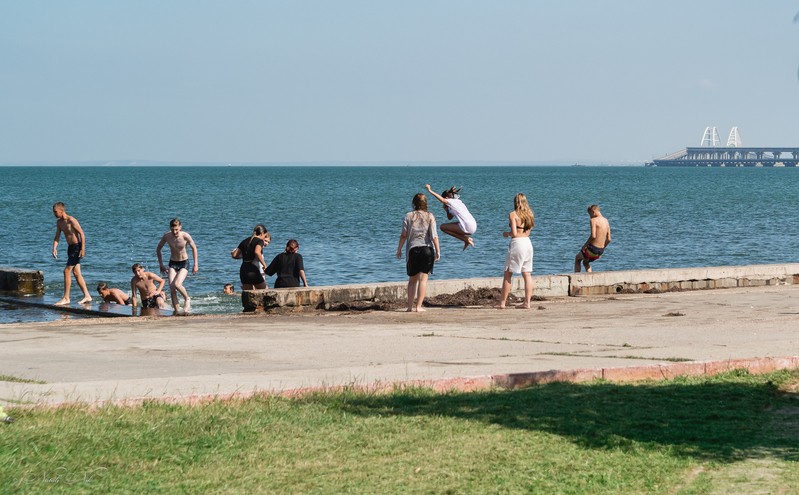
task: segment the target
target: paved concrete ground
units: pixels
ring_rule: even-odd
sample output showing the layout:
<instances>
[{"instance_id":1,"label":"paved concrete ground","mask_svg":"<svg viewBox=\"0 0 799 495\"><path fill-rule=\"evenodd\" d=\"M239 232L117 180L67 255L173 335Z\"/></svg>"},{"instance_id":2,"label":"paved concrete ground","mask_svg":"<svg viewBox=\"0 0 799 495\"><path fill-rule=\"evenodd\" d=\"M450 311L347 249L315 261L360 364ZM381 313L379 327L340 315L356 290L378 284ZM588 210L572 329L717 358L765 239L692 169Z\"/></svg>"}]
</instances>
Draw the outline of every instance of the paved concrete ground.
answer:
<instances>
[{"instance_id":1,"label":"paved concrete ground","mask_svg":"<svg viewBox=\"0 0 799 495\"><path fill-rule=\"evenodd\" d=\"M417 380L429 380L548 370L631 366L673 359L712 360L799 355L799 285L755 288L553 299L536 303L531 311L478 308L433 308L424 313L387 312L248 315L229 317L175 317L156 319L91 319L57 322L0 325L0 376L0 404L115 401L144 397L157 398L288 390L297 388ZM8 377L44 381L40 384L11 382Z\"/></svg>"}]
</instances>

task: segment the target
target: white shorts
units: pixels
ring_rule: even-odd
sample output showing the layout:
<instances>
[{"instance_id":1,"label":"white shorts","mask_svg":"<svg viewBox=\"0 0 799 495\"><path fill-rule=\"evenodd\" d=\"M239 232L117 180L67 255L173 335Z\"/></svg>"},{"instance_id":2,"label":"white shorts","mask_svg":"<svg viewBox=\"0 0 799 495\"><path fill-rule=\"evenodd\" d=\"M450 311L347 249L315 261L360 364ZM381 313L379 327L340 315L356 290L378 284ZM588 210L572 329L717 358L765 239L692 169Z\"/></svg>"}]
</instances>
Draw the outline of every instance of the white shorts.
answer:
<instances>
[{"instance_id":1,"label":"white shorts","mask_svg":"<svg viewBox=\"0 0 799 495\"><path fill-rule=\"evenodd\" d=\"M531 273L533 268L533 247L529 237L520 237L516 238L512 238L509 245L505 265L505 271L513 273Z\"/></svg>"}]
</instances>

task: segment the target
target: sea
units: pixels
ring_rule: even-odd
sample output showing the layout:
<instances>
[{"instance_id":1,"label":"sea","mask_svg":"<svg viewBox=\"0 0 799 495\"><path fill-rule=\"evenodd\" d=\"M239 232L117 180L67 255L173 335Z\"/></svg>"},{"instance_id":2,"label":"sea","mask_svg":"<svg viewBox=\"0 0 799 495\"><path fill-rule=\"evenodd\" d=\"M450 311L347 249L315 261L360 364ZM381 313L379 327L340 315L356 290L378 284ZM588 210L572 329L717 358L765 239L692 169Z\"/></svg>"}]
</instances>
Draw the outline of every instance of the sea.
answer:
<instances>
[{"instance_id":1,"label":"sea","mask_svg":"<svg viewBox=\"0 0 799 495\"><path fill-rule=\"evenodd\" d=\"M310 286L405 281L405 261L395 259L403 215L412 208L411 199L429 183L438 193L454 185L462 188L461 197L478 223L474 247L463 251L463 243L442 233L440 239L442 254L431 278L446 279L501 276L508 242L503 236L516 192L524 192L534 210L536 222L531 238L534 248L534 275L572 272L574 256L590 234L587 206L597 203L611 224L613 241L594 269L613 270L784 263L798 262L796 209L799 205L799 168L665 168L634 166L479 166L453 164L445 166L16 166L0 168L2 225L0 247L0 266L43 270L46 295L62 295L66 244L62 236L57 260L50 255L56 227L51 205L64 201L67 213L77 218L86 234L86 251L80 267L93 295L99 281L128 291L133 262L157 272L156 246L174 218L179 218L198 246L199 272L189 276L186 283L195 313L240 313L240 299L222 295L223 284L232 283L239 289L238 272L240 262L231 258L229 252L261 222L273 236L265 254L266 262L283 250L288 239L298 240ZM43 319L37 312L0 305L0 323ZM447 220L441 203L428 195L429 208L439 224ZM80 299L79 288L73 283L72 300Z\"/></svg>"}]
</instances>

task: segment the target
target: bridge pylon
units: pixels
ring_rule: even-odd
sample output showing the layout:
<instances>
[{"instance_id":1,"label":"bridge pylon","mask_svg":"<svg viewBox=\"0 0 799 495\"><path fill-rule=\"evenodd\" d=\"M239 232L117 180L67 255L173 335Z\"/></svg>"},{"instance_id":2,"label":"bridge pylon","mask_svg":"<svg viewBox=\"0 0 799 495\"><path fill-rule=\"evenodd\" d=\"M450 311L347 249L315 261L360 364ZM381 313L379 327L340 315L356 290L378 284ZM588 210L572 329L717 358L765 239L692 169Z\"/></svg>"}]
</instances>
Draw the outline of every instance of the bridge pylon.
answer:
<instances>
[{"instance_id":1,"label":"bridge pylon","mask_svg":"<svg viewBox=\"0 0 799 495\"><path fill-rule=\"evenodd\" d=\"M705 130L703 136L700 147L716 147L720 146L720 140L718 132L716 127L711 127L707 126Z\"/></svg>"},{"instance_id":2,"label":"bridge pylon","mask_svg":"<svg viewBox=\"0 0 799 495\"><path fill-rule=\"evenodd\" d=\"M726 146L729 147L738 147L738 148L742 147L742 142L740 136L737 125L731 129L727 142Z\"/></svg>"}]
</instances>

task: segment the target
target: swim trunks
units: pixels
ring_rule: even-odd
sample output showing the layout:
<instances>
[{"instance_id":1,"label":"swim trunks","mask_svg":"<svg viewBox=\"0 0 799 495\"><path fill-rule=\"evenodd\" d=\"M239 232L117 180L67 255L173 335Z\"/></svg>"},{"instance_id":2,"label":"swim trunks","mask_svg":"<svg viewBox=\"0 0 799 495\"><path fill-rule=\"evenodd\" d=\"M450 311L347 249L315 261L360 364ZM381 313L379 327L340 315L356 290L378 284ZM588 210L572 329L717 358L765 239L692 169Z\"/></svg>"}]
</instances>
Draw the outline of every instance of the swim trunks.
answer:
<instances>
[{"instance_id":1,"label":"swim trunks","mask_svg":"<svg viewBox=\"0 0 799 495\"><path fill-rule=\"evenodd\" d=\"M169 268L171 268L178 272L183 269L184 269L188 271L189 264L189 260L187 258L186 260L178 261L170 260L168 264Z\"/></svg>"},{"instance_id":2,"label":"swim trunks","mask_svg":"<svg viewBox=\"0 0 799 495\"><path fill-rule=\"evenodd\" d=\"M406 265L406 271L408 276L411 277L421 273L432 274L435 261L435 251L432 247L426 246L418 246L410 249L408 253Z\"/></svg>"},{"instance_id":3,"label":"swim trunks","mask_svg":"<svg viewBox=\"0 0 799 495\"><path fill-rule=\"evenodd\" d=\"M68 244L67 255L68 253L67 266L74 266L79 264L81 259L80 254L82 243L78 243L69 245Z\"/></svg>"},{"instance_id":4,"label":"swim trunks","mask_svg":"<svg viewBox=\"0 0 799 495\"><path fill-rule=\"evenodd\" d=\"M594 246L590 244L587 244L581 249L581 253L584 259L588 260L589 262L597 260L601 257L604 252L604 248L599 248Z\"/></svg>"},{"instance_id":5,"label":"swim trunks","mask_svg":"<svg viewBox=\"0 0 799 495\"><path fill-rule=\"evenodd\" d=\"M513 273L531 273L533 268L533 247L529 237L512 238L509 244L505 265L505 271Z\"/></svg>"},{"instance_id":6,"label":"swim trunks","mask_svg":"<svg viewBox=\"0 0 799 495\"><path fill-rule=\"evenodd\" d=\"M161 293L142 300L142 308L160 308L159 300L164 300Z\"/></svg>"}]
</instances>

